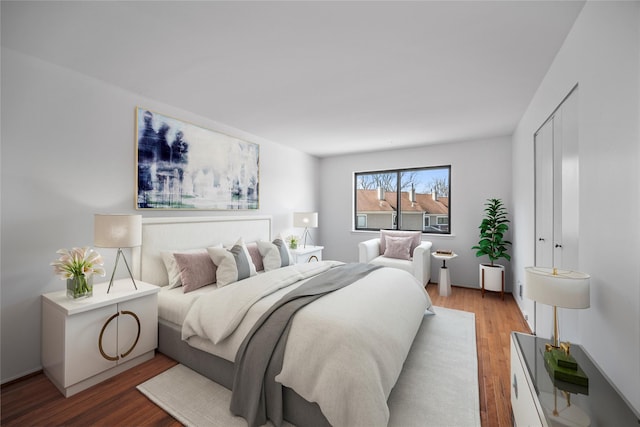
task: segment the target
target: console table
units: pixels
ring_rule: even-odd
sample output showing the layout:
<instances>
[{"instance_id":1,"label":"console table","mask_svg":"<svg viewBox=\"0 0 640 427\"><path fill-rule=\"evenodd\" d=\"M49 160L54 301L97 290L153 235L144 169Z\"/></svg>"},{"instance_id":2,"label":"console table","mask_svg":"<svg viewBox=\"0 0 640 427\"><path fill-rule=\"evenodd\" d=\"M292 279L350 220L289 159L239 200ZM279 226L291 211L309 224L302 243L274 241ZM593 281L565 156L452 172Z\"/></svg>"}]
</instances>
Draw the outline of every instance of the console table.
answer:
<instances>
[{"instance_id":1,"label":"console table","mask_svg":"<svg viewBox=\"0 0 640 427\"><path fill-rule=\"evenodd\" d=\"M580 345L571 344L571 353L589 379L589 387L583 387L552 379L545 367L544 355L545 345L549 340L526 334L511 332L511 402L514 424L518 426L614 426L619 427L630 426L639 427L640 417L602 373Z\"/></svg>"}]
</instances>

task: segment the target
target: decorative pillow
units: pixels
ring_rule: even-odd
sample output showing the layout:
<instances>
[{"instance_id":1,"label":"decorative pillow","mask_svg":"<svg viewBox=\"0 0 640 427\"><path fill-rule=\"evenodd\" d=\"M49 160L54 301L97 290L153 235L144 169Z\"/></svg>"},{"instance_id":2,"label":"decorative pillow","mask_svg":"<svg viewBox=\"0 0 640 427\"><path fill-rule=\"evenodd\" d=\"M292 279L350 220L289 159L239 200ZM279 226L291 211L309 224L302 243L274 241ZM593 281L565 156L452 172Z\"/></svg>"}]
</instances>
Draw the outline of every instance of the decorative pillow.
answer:
<instances>
[{"instance_id":1,"label":"decorative pillow","mask_svg":"<svg viewBox=\"0 0 640 427\"><path fill-rule=\"evenodd\" d=\"M171 289L182 286L182 283L180 279L180 272L175 259L173 251L162 251L161 254L162 259L168 274L168 289ZM206 248L202 250L206 252Z\"/></svg>"},{"instance_id":2,"label":"decorative pillow","mask_svg":"<svg viewBox=\"0 0 640 427\"><path fill-rule=\"evenodd\" d=\"M171 289L182 286L180 271L175 259L174 254L175 253L191 254L196 253L204 253L208 254L205 247L198 249L194 249L175 251L161 251L161 256L166 269L168 274L168 289ZM217 247L222 247L222 244L218 244Z\"/></svg>"},{"instance_id":3,"label":"decorative pillow","mask_svg":"<svg viewBox=\"0 0 640 427\"><path fill-rule=\"evenodd\" d=\"M411 259L410 255L410 251L412 240L412 236L402 237L398 237L386 236L386 247L385 251L383 255L384 257L400 259L409 260Z\"/></svg>"},{"instance_id":4,"label":"decorative pillow","mask_svg":"<svg viewBox=\"0 0 640 427\"><path fill-rule=\"evenodd\" d=\"M253 263L243 240L239 239L233 247L229 249L223 248L207 248L209 255L217 267L217 282L219 288L257 274L255 266Z\"/></svg>"},{"instance_id":5,"label":"decorative pillow","mask_svg":"<svg viewBox=\"0 0 640 427\"><path fill-rule=\"evenodd\" d=\"M386 250L386 236L395 237L412 237L410 249L410 257L413 257L413 252L416 247L421 244L422 234L420 231L409 231L387 230L381 230L380 243L380 253L384 254Z\"/></svg>"},{"instance_id":6,"label":"decorative pillow","mask_svg":"<svg viewBox=\"0 0 640 427\"><path fill-rule=\"evenodd\" d=\"M184 293L186 293L202 287L216 282L216 267L209 256L208 251L204 251L191 253L175 253L173 254L180 273L180 278Z\"/></svg>"},{"instance_id":7,"label":"decorative pillow","mask_svg":"<svg viewBox=\"0 0 640 427\"><path fill-rule=\"evenodd\" d=\"M292 264L292 258L289 252L288 246L285 240L281 236L277 236L274 240L273 243L278 249L281 259L281 266L287 266Z\"/></svg>"},{"instance_id":8,"label":"decorative pillow","mask_svg":"<svg viewBox=\"0 0 640 427\"><path fill-rule=\"evenodd\" d=\"M265 271L269 271L277 269L283 266L279 248L273 243L266 241L258 241L257 245L261 255Z\"/></svg>"},{"instance_id":9,"label":"decorative pillow","mask_svg":"<svg viewBox=\"0 0 640 427\"><path fill-rule=\"evenodd\" d=\"M265 270L263 262L263 258L259 249L257 242L246 243L246 247L248 251L252 261L255 267L256 271L261 271Z\"/></svg>"}]
</instances>

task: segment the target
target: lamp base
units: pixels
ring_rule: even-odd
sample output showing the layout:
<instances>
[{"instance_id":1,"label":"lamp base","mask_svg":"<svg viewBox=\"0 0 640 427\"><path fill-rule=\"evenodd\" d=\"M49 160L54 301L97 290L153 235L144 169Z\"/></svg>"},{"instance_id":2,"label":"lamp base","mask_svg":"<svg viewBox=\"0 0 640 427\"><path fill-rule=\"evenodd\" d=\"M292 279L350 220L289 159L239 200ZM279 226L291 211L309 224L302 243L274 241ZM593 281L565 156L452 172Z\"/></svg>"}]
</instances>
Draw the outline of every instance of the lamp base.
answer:
<instances>
[{"instance_id":1,"label":"lamp base","mask_svg":"<svg viewBox=\"0 0 640 427\"><path fill-rule=\"evenodd\" d=\"M306 248L306 243L307 235L311 241L312 240L310 234L310 233L307 227L305 227L305 229L303 233L303 247Z\"/></svg>"},{"instance_id":2,"label":"lamp base","mask_svg":"<svg viewBox=\"0 0 640 427\"><path fill-rule=\"evenodd\" d=\"M551 421L552 426L586 427L591 424L590 419L586 412L571 402L569 397L567 394L566 399L558 399L557 393L557 389L554 389L554 393L542 392L540 395L540 403L546 412L548 417Z\"/></svg>"},{"instance_id":3,"label":"lamp base","mask_svg":"<svg viewBox=\"0 0 640 427\"><path fill-rule=\"evenodd\" d=\"M121 255L128 271L130 277L133 283L135 289L137 290L137 286L134 279L128 264L126 258L123 253L121 248L118 248L118 251L115 263L114 269L112 273L107 291L108 294L110 290L113 283L115 273L117 269L118 263L120 257Z\"/></svg>"}]
</instances>

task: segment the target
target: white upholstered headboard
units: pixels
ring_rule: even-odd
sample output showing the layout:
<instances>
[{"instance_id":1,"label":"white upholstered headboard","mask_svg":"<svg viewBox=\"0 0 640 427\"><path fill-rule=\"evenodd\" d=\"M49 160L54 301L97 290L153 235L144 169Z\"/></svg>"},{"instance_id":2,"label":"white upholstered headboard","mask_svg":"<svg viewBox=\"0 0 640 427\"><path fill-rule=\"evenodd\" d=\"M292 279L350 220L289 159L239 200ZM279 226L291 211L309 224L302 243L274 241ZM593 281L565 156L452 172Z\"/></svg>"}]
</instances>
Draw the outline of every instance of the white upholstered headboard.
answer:
<instances>
[{"instance_id":1,"label":"white upholstered headboard","mask_svg":"<svg viewBox=\"0 0 640 427\"><path fill-rule=\"evenodd\" d=\"M243 238L247 243L258 240L264 240L271 241L271 216L220 216L216 217L162 217L142 218L142 246L133 248L133 273L136 278L155 285L164 286L168 284L168 277L161 256L161 251L182 250L201 248L218 244L233 244L239 238Z\"/></svg>"}]
</instances>

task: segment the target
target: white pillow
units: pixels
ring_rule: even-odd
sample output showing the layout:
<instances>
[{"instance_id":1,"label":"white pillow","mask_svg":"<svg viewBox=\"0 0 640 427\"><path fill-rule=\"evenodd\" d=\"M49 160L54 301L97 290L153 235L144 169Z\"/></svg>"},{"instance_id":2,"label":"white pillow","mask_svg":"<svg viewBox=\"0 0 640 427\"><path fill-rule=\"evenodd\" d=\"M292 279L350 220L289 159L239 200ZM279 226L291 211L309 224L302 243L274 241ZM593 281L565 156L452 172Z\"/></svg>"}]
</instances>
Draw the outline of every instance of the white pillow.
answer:
<instances>
[{"instance_id":1,"label":"white pillow","mask_svg":"<svg viewBox=\"0 0 640 427\"><path fill-rule=\"evenodd\" d=\"M231 249L211 247L207 248L209 255L217 267L216 277L218 287L222 287L257 274L255 266L252 261L251 257L244 243L243 239L239 239Z\"/></svg>"},{"instance_id":2,"label":"white pillow","mask_svg":"<svg viewBox=\"0 0 640 427\"><path fill-rule=\"evenodd\" d=\"M262 257L265 272L277 269L282 267L282 260L279 249L276 245L270 242L266 241L258 241L257 243L259 252Z\"/></svg>"},{"instance_id":3,"label":"white pillow","mask_svg":"<svg viewBox=\"0 0 640 427\"><path fill-rule=\"evenodd\" d=\"M281 259L281 266L287 266L293 264L293 259L289 251L288 246L285 240L279 235L274 239L273 243L278 249Z\"/></svg>"}]
</instances>

